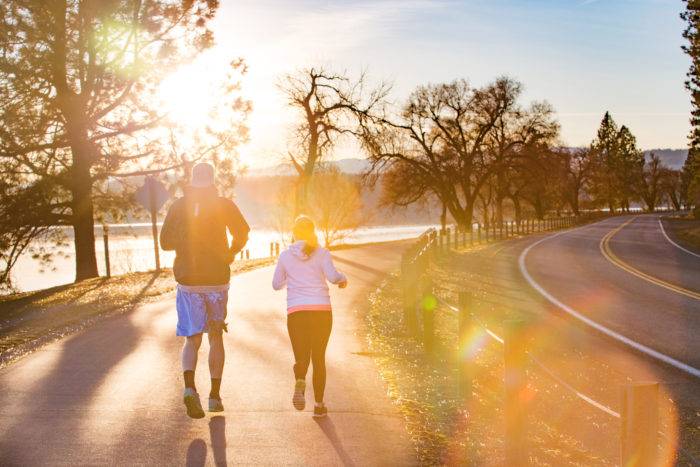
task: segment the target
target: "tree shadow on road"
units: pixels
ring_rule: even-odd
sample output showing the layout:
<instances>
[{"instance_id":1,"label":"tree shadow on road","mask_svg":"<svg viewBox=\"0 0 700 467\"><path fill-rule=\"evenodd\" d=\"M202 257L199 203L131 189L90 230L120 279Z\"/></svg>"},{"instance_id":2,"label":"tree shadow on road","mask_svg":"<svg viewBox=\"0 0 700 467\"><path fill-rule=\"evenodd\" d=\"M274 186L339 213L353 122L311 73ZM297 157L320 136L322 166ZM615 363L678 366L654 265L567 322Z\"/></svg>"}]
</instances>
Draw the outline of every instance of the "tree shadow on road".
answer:
<instances>
[{"instance_id":1,"label":"tree shadow on road","mask_svg":"<svg viewBox=\"0 0 700 467\"><path fill-rule=\"evenodd\" d=\"M385 271L370 267L365 264L346 259L338 256L333 256L334 261L345 264L349 265L351 267L359 269L363 271L368 272L378 277L383 277L387 275L387 272Z\"/></svg>"},{"instance_id":2,"label":"tree shadow on road","mask_svg":"<svg viewBox=\"0 0 700 467\"><path fill-rule=\"evenodd\" d=\"M0 441L0 451L7 462L34 465L50 463L56 451L73 451L76 458L61 459L68 464L78 461L91 463L90 459L79 457L85 454L81 447L89 433L84 433L85 411L113 369L128 356L138 345L141 331L128 319L118 318L102 321L87 333L76 334L64 340L57 360L44 375L31 382L29 388L17 388L23 393L19 401L9 401L6 396L15 392L12 382L13 367L6 369L0 376L0 388L3 388L0 404L4 406L19 404L23 406L22 416L11 425L4 428ZM153 276L129 302L129 312L137 307L157 277ZM42 449L36 449L35 441L41 439Z\"/></svg>"}]
</instances>

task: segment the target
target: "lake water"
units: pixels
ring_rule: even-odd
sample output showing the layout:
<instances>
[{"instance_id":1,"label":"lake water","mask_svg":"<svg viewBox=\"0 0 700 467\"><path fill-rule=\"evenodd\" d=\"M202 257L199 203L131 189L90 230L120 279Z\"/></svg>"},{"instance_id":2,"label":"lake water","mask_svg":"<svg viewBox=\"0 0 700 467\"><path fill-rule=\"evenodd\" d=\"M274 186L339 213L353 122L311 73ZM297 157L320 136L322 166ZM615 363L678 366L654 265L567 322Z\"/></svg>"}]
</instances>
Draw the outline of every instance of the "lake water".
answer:
<instances>
[{"instance_id":1,"label":"lake water","mask_svg":"<svg viewBox=\"0 0 700 467\"><path fill-rule=\"evenodd\" d=\"M109 244L111 271L113 275L155 269L155 262L150 224L109 225ZM69 283L74 280L75 270L73 245L63 248L52 248L56 254L51 265L47 268L27 254L19 259L13 271L14 284L22 291L32 291ZM341 243L356 244L416 238L432 225L410 225L408 226L381 226L361 228L349 234ZM252 229L246 249L250 251L250 258L259 258L270 257L270 242L281 242L280 248L284 248L283 238L277 231L269 229ZM105 271L104 249L102 235L102 228L98 226L96 230L96 251L100 275L104 275ZM174 252L160 250L161 267L171 267L174 259Z\"/></svg>"}]
</instances>

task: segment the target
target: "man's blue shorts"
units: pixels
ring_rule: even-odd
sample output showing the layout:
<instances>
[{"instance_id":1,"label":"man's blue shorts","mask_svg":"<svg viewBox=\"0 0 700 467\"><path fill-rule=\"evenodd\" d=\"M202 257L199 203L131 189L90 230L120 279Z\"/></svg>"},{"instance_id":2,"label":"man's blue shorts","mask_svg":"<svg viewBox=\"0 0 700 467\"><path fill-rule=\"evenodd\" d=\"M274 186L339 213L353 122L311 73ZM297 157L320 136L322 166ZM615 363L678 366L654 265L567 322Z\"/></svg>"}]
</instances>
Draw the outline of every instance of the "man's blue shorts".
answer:
<instances>
[{"instance_id":1,"label":"man's blue shorts","mask_svg":"<svg viewBox=\"0 0 700 467\"><path fill-rule=\"evenodd\" d=\"M223 290L202 292L194 292L186 290L192 288L177 286L176 307L178 316L178 320L176 332L177 336L191 336L209 331L209 323L213 321L224 322L227 315L227 311L228 289Z\"/></svg>"}]
</instances>

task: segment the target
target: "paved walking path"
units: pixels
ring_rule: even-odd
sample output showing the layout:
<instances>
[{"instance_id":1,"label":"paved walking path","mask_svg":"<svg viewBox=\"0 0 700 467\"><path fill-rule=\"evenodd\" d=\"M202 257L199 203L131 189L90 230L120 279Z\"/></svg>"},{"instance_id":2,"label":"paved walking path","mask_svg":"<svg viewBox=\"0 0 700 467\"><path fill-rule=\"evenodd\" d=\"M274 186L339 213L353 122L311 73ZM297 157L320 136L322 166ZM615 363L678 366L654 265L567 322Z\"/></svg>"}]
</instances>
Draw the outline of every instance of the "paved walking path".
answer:
<instances>
[{"instance_id":1,"label":"paved walking path","mask_svg":"<svg viewBox=\"0 0 700 467\"><path fill-rule=\"evenodd\" d=\"M393 243L340 251L336 255L337 267L347 273L351 285L344 291L333 289L334 325L328 352L328 381L326 397L330 412L327 418L316 422L308 411L297 413L291 405L293 359L286 331L284 293L271 291L272 268L268 267L233 277L229 313L229 333L225 337L227 357L221 394L227 409L226 413L194 421L186 417L181 400L181 373L178 355L182 341L173 335L176 321L173 295L124 315L107 319L81 333L56 342L0 371L0 458L3 465L93 464L204 465L246 464L281 465L410 465L416 462L402 419L386 396L386 388L365 348L360 330L362 312L369 293L387 272L396 267L404 243ZM207 344L202 345L197 381L200 393L208 393Z\"/></svg>"}]
</instances>

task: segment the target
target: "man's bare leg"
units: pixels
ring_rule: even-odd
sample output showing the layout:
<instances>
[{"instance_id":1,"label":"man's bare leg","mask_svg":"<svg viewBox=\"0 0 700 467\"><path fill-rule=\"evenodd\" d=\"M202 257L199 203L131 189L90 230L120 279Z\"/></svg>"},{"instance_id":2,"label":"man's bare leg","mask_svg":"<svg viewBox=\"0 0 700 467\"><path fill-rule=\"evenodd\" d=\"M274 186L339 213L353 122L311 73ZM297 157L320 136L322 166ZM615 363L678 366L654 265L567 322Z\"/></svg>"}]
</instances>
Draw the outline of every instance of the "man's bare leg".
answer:
<instances>
[{"instance_id":1,"label":"man's bare leg","mask_svg":"<svg viewBox=\"0 0 700 467\"><path fill-rule=\"evenodd\" d=\"M182 365L185 381L185 387L190 387L195 389L194 378L194 374L196 369L198 357L198 353L202 340L202 333L187 337L182 351Z\"/></svg>"},{"instance_id":2,"label":"man's bare leg","mask_svg":"<svg viewBox=\"0 0 700 467\"><path fill-rule=\"evenodd\" d=\"M221 403L220 389L221 381L225 360L225 352L223 342L223 322L210 322L208 335L210 347L208 363L211 377L210 406L210 411L220 411L224 409ZM211 398L220 402L217 404L211 402Z\"/></svg>"},{"instance_id":3,"label":"man's bare leg","mask_svg":"<svg viewBox=\"0 0 700 467\"><path fill-rule=\"evenodd\" d=\"M187 337L182 352L182 365L185 384L184 397L184 401L187 408L187 414L192 418L202 418L205 416L196 390L194 377L197 363L198 351L201 345L202 337L201 333L199 334Z\"/></svg>"}]
</instances>

